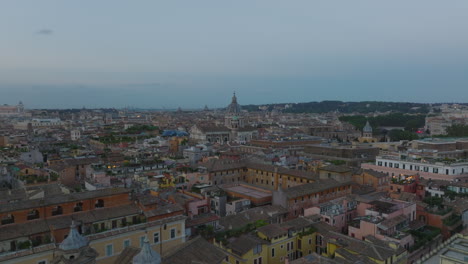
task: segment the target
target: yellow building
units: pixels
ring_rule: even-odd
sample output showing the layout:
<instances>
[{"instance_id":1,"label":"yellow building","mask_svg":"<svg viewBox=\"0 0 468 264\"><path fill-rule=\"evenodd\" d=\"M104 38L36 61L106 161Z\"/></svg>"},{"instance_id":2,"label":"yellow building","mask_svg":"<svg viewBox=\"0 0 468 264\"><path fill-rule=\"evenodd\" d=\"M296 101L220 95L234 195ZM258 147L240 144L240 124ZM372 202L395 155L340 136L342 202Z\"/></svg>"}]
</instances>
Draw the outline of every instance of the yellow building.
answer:
<instances>
[{"instance_id":1,"label":"yellow building","mask_svg":"<svg viewBox=\"0 0 468 264\"><path fill-rule=\"evenodd\" d=\"M184 243L186 239L185 234L185 221L186 217L182 215L175 215L177 216L168 217L158 220L124 227L86 236L89 241L89 246L92 250L97 252L96 263L101 264L110 264L114 262L125 248L130 246L139 248L143 246L145 238L148 237L151 247L161 255ZM57 245L52 243L30 249L4 254L0 256L0 263L23 264L48 264L53 263L61 244Z\"/></svg>"},{"instance_id":2,"label":"yellow building","mask_svg":"<svg viewBox=\"0 0 468 264\"><path fill-rule=\"evenodd\" d=\"M394 263L395 264L402 264L407 262L407 256L408 252L402 247L395 243L379 240L372 236L366 236L364 241L359 239L354 238L338 233L334 233L333 238L328 240L326 254L328 257L346 259L346 260L355 262L364 261L380 264Z\"/></svg>"},{"instance_id":3,"label":"yellow building","mask_svg":"<svg viewBox=\"0 0 468 264\"><path fill-rule=\"evenodd\" d=\"M229 255L226 259L226 263L235 264L283 264L286 258L293 260L312 253L315 248L315 231L310 220L303 218L298 218L279 224L271 224L258 228L255 235L251 234L244 234L237 238L235 237L226 239L226 241L215 242L215 245L223 249Z\"/></svg>"}]
</instances>

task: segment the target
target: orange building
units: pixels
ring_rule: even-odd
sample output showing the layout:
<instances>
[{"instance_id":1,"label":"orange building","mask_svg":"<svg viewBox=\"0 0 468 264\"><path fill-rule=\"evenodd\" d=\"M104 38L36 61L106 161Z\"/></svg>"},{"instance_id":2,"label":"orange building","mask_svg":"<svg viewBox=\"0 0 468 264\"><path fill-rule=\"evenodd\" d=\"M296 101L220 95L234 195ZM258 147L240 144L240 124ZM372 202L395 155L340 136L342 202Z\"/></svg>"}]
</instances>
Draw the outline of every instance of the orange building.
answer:
<instances>
[{"instance_id":1,"label":"orange building","mask_svg":"<svg viewBox=\"0 0 468 264\"><path fill-rule=\"evenodd\" d=\"M353 181L357 183L357 184L364 185L372 186L374 188L378 191L384 191L388 189L389 178L388 174L372 170L362 170L361 172L352 176Z\"/></svg>"}]
</instances>

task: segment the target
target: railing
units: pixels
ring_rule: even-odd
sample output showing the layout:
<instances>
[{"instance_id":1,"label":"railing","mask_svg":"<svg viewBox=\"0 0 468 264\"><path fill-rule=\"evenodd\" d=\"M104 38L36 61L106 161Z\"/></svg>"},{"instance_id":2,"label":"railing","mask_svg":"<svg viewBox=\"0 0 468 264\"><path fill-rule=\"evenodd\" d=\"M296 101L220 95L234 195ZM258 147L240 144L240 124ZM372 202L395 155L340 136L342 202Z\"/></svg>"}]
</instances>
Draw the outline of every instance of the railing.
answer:
<instances>
[{"instance_id":1,"label":"railing","mask_svg":"<svg viewBox=\"0 0 468 264\"><path fill-rule=\"evenodd\" d=\"M56 247L55 243L51 243L49 244L41 245L39 246L27 249L10 252L0 253L0 262L6 261L10 259L21 257L34 254L45 251L55 249Z\"/></svg>"}]
</instances>

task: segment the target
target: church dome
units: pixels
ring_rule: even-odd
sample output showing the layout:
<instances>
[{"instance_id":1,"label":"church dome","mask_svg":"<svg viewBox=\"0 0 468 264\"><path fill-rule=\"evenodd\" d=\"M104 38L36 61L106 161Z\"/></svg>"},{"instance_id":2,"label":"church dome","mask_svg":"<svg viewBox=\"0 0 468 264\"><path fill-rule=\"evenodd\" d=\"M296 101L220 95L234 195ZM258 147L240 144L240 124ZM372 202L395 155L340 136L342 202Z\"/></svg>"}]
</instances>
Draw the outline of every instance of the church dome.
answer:
<instances>
[{"instance_id":1,"label":"church dome","mask_svg":"<svg viewBox=\"0 0 468 264\"><path fill-rule=\"evenodd\" d=\"M241 110L240 106L237 102L237 98L235 94L235 92L233 95L231 104L229 104L226 110L227 113L233 114L237 114L241 112Z\"/></svg>"},{"instance_id":2,"label":"church dome","mask_svg":"<svg viewBox=\"0 0 468 264\"><path fill-rule=\"evenodd\" d=\"M80 248L88 245L88 239L80 234L76 228L74 221L72 221L72 224L70 228L70 231L67 237L60 243L59 248L66 251L69 250L79 249Z\"/></svg>"},{"instance_id":3,"label":"church dome","mask_svg":"<svg viewBox=\"0 0 468 264\"><path fill-rule=\"evenodd\" d=\"M371 126L370 125L369 121L367 121L365 127L364 125L363 132L366 133L372 133L373 130Z\"/></svg>"},{"instance_id":4,"label":"church dome","mask_svg":"<svg viewBox=\"0 0 468 264\"><path fill-rule=\"evenodd\" d=\"M135 264L161 264L161 257L159 253L152 249L147 238L145 238L144 243L139 253L133 257L133 259L132 263Z\"/></svg>"}]
</instances>

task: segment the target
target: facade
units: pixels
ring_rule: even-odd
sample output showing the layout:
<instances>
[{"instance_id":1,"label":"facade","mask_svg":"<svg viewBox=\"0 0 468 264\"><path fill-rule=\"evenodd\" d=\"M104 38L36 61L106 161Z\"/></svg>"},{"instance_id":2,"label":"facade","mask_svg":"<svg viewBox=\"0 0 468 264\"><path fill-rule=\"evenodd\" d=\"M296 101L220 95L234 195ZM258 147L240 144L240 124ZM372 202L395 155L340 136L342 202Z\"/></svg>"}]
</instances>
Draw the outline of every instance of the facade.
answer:
<instances>
[{"instance_id":1,"label":"facade","mask_svg":"<svg viewBox=\"0 0 468 264\"><path fill-rule=\"evenodd\" d=\"M288 218L294 218L304 214L305 209L319 204L351 194L351 182L339 182L331 179L329 180L322 180L285 189L280 189L277 191L273 192L273 205L279 205L287 209L289 213Z\"/></svg>"},{"instance_id":2,"label":"facade","mask_svg":"<svg viewBox=\"0 0 468 264\"><path fill-rule=\"evenodd\" d=\"M230 215L239 213L248 209L251 207L251 201L248 199L238 199L240 200L236 200L226 203L226 215Z\"/></svg>"},{"instance_id":3,"label":"facade","mask_svg":"<svg viewBox=\"0 0 468 264\"><path fill-rule=\"evenodd\" d=\"M362 135L363 136L358 139L360 143L366 143L377 142L377 139L373 137L373 130L368 120L363 128Z\"/></svg>"},{"instance_id":4,"label":"facade","mask_svg":"<svg viewBox=\"0 0 468 264\"><path fill-rule=\"evenodd\" d=\"M33 118L31 122L32 127L35 128L55 127L56 127L64 125L63 124L63 123L60 119L56 118L51 118L47 119L43 118Z\"/></svg>"},{"instance_id":5,"label":"facade","mask_svg":"<svg viewBox=\"0 0 468 264\"><path fill-rule=\"evenodd\" d=\"M81 138L81 134L80 130L71 130L70 133L71 140L74 141L79 140Z\"/></svg>"},{"instance_id":6,"label":"facade","mask_svg":"<svg viewBox=\"0 0 468 264\"><path fill-rule=\"evenodd\" d=\"M183 150L183 156L184 158L188 158L192 164L194 164L198 162L204 158L210 156L211 152L211 150L205 145L199 145L192 147Z\"/></svg>"},{"instance_id":7,"label":"facade","mask_svg":"<svg viewBox=\"0 0 468 264\"><path fill-rule=\"evenodd\" d=\"M221 126L211 126L193 125L190 130L190 138L195 141L202 144L207 143L214 143L223 145L231 141L231 131L227 127Z\"/></svg>"},{"instance_id":8,"label":"facade","mask_svg":"<svg viewBox=\"0 0 468 264\"><path fill-rule=\"evenodd\" d=\"M387 189L388 188L389 178L390 178L388 174L386 173L379 172L374 170L363 170L359 173L353 174L352 178L354 182L360 185L364 185L371 186L376 190L379 191L383 191Z\"/></svg>"},{"instance_id":9,"label":"facade","mask_svg":"<svg viewBox=\"0 0 468 264\"><path fill-rule=\"evenodd\" d=\"M428 130L431 136L440 135L447 135L447 128L453 125L458 124L466 124L467 122L467 116L466 112L460 116L453 116L449 114L448 115L444 114L440 116L430 117L426 117L425 122L425 128L426 132Z\"/></svg>"},{"instance_id":10,"label":"facade","mask_svg":"<svg viewBox=\"0 0 468 264\"><path fill-rule=\"evenodd\" d=\"M279 224L272 224L257 228L257 235L245 234L238 237L229 238L225 241L215 241L215 245L221 248L227 254L226 263L237 264L266 264L280 264L284 263L286 259L293 260L312 253L315 248L315 230L311 221L305 218L299 218Z\"/></svg>"},{"instance_id":11,"label":"facade","mask_svg":"<svg viewBox=\"0 0 468 264\"><path fill-rule=\"evenodd\" d=\"M369 164L362 164L361 168L370 169L383 172L388 173L392 176L402 174L411 175L416 173L425 178L449 180L453 180L460 177L466 176L468 173L468 162L451 162L433 161L422 159L404 159L394 156L378 156L375 161L375 165Z\"/></svg>"},{"instance_id":12,"label":"facade","mask_svg":"<svg viewBox=\"0 0 468 264\"><path fill-rule=\"evenodd\" d=\"M357 201L352 198L348 197L343 197L308 208L304 209L304 216L306 217L319 216L322 222L334 227L338 230L346 234L348 225L357 215Z\"/></svg>"},{"instance_id":13,"label":"facade","mask_svg":"<svg viewBox=\"0 0 468 264\"><path fill-rule=\"evenodd\" d=\"M22 102L20 101L17 106L4 105L0 105L0 116L15 116L24 113L24 106Z\"/></svg>"}]
</instances>

